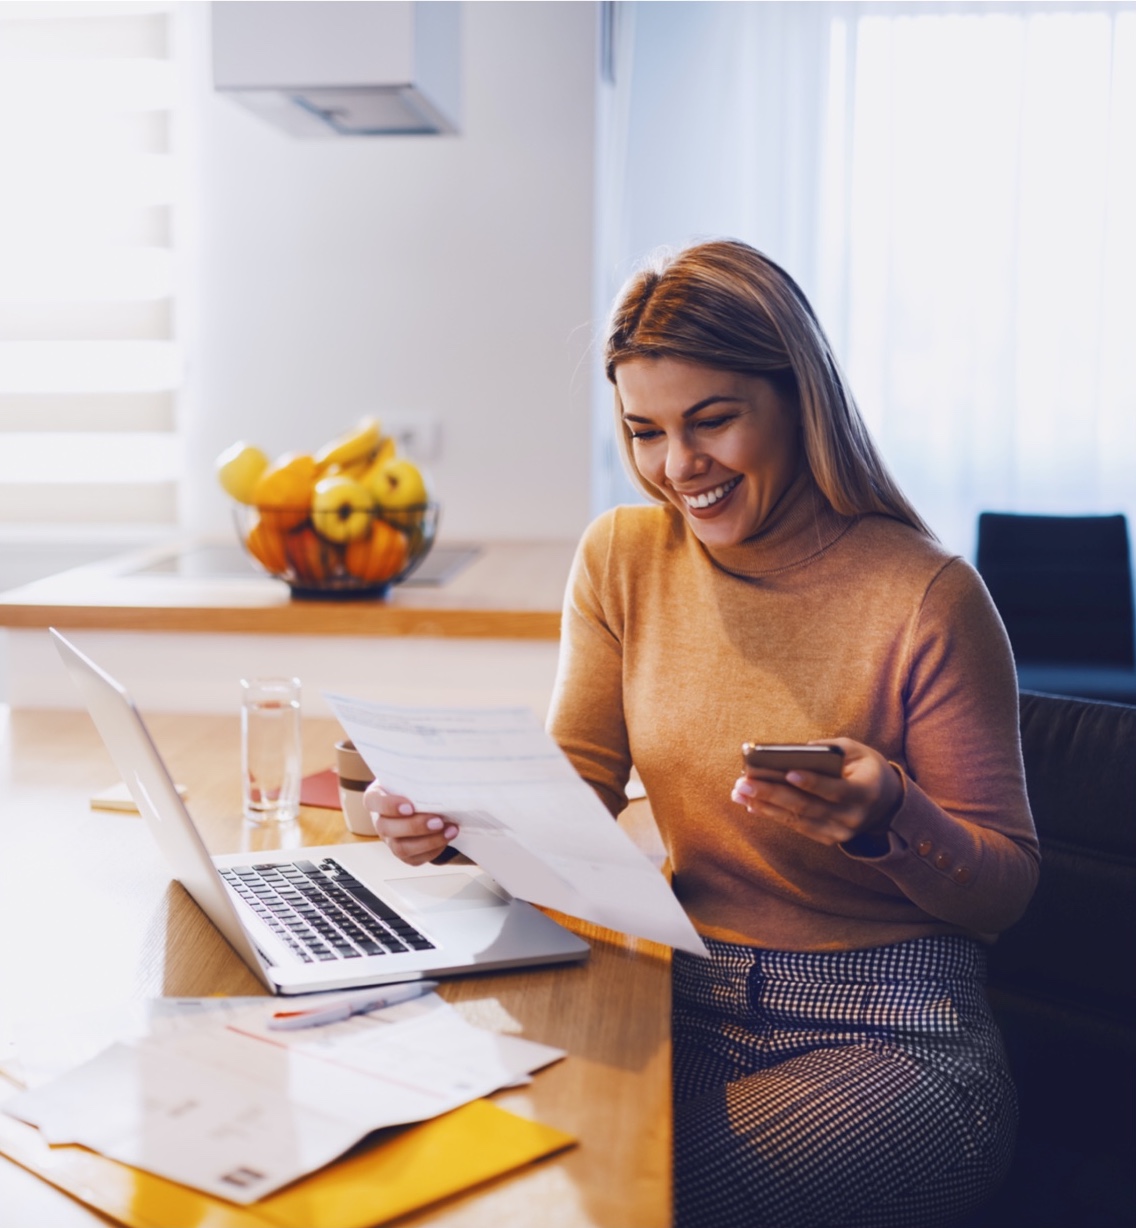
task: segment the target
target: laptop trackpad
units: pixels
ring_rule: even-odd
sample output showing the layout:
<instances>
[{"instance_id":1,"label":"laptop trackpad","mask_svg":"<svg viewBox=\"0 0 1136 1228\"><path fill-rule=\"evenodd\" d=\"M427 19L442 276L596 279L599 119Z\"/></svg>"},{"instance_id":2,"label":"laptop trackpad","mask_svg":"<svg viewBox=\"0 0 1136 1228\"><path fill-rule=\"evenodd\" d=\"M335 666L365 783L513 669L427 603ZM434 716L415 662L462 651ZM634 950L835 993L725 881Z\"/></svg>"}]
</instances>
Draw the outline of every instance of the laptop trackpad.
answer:
<instances>
[{"instance_id":1,"label":"laptop trackpad","mask_svg":"<svg viewBox=\"0 0 1136 1228\"><path fill-rule=\"evenodd\" d=\"M387 878L383 884L409 905L421 912L453 911L492 907L505 907L508 902L483 880L459 873L452 873L409 878Z\"/></svg>"}]
</instances>

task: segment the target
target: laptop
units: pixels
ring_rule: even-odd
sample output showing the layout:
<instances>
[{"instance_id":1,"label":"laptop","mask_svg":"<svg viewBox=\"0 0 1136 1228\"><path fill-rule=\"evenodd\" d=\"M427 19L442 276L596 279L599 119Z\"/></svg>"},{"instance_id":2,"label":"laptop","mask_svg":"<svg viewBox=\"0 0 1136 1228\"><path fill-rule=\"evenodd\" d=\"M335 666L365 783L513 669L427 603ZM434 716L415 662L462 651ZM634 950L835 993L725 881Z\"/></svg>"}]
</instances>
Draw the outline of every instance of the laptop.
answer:
<instances>
[{"instance_id":1,"label":"laptop","mask_svg":"<svg viewBox=\"0 0 1136 1228\"><path fill-rule=\"evenodd\" d=\"M493 970L585 960L591 950L587 943L530 905L513 897L475 865L412 866L400 862L380 840L294 849L210 856L141 716L126 690L52 627L53 639L131 796L178 880L261 982L272 994L291 995Z\"/></svg>"}]
</instances>

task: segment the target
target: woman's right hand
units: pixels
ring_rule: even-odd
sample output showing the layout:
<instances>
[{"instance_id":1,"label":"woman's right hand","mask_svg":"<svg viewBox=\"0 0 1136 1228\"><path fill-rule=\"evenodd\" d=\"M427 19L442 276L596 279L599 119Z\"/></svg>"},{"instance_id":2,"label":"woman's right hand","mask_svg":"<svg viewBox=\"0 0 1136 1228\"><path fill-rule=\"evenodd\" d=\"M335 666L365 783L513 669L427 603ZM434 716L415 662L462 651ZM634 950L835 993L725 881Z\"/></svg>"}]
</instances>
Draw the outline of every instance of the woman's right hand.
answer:
<instances>
[{"instance_id":1,"label":"woman's right hand","mask_svg":"<svg viewBox=\"0 0 1136 1228\"><path fill-rule=\"evenodd\" d=\"M449 843L458 833L458 826L444 816L417 812L410 798L385 791L378 781L374 781L364 792L364 803L372 818L377 833L399 859L411 865L420 865L432 861L445 851Z\"/></svg>"}]
</instances>

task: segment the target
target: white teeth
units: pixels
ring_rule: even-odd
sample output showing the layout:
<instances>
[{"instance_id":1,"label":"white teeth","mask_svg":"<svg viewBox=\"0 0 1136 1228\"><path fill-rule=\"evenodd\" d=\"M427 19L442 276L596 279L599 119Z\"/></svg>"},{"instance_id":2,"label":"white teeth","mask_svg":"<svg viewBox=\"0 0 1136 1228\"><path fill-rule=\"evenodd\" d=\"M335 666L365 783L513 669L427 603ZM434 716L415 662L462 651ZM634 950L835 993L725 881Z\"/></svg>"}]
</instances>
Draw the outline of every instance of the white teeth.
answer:
<instances>
[{"instance_id":1,"label":"white teeth","mask_svg":"<svg viewBox=\"0 0 1136 1228\"><path fill-rule=\"evenodd\" d=\"M741 480L740 475L709 492L705 492L695 497L683 496L685 502L692 508L705 508L711 506L722 498L734 488Z\"/></svg>"}]
</instances>

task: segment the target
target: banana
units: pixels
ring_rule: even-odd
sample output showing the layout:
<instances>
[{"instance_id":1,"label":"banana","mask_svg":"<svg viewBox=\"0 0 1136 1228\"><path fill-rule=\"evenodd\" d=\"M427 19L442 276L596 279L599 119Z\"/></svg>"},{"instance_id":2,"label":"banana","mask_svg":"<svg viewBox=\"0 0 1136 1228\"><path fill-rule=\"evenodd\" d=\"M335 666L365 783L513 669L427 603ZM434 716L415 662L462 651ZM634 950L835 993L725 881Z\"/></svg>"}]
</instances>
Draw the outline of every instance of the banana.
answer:
<instances>
[{"instance_id":1,"label":"banana","mask_svg":"<svg viewBox=\"0 0 1136 1228\"><path fill-rule=\"evenodd\" d=\"M373 476L389 461L395 458L396 452L396 444L392 437L386 436L381 439L378 449L373 456L368 459L355 476L366 485L370 486Z\"/></svg>"},{"instance_id":2,"label":"banana","mask_svg":"<svg viewBox=\"0 0 1136 1228\"><path fill-rule=\"evenodd\" d=\"M315 454L316 467L321 473L335 466L342 470L370 460L378 450L382 439L380 424L376 418L369 416L364 418L351 430L337 437L328 443Z\"/></svg>"}]
</instances>

